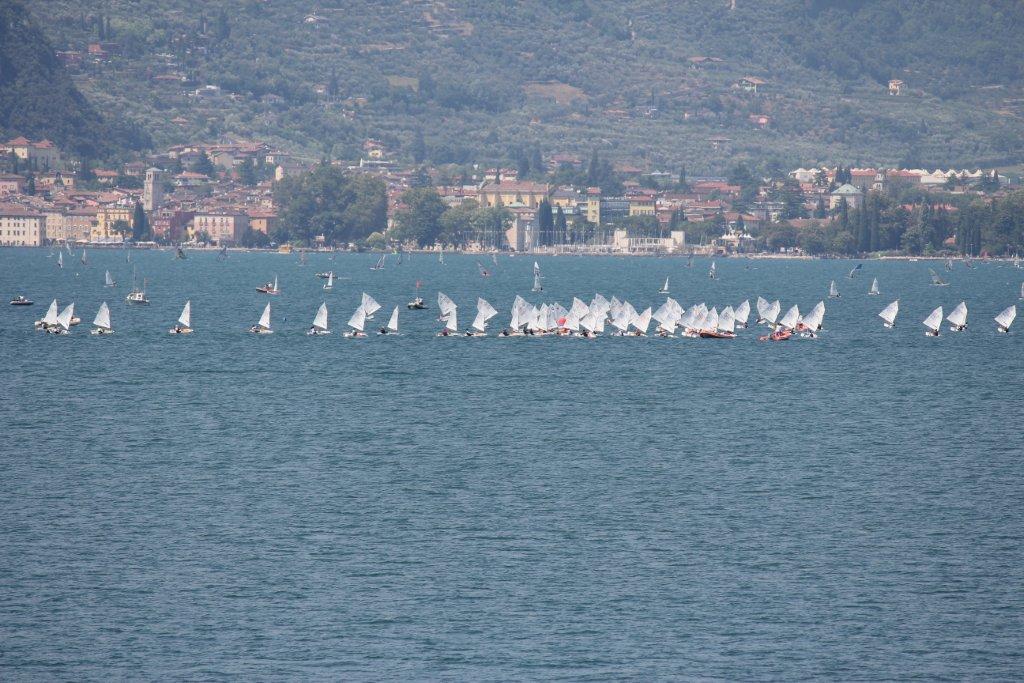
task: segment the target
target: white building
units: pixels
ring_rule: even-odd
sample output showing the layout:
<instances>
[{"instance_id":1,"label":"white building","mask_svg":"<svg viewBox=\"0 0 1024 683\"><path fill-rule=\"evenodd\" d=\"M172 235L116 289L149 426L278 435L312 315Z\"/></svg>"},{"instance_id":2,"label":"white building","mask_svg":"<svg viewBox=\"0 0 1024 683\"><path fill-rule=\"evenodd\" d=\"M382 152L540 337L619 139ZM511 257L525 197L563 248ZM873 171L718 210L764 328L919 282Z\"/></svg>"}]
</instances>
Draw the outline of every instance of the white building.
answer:
<instances>
[{"instance_id":1,"label":"white building","mask_svg":"<svg viewBox=\"0 0 1024 683\"><path fill-rule=\"evenodd\" d=\"M21 206L6 204L0 204L0 246L41 246L45 240L45 225L46 217L42 214L28 210Z\"/></svg>"}]
</instances>

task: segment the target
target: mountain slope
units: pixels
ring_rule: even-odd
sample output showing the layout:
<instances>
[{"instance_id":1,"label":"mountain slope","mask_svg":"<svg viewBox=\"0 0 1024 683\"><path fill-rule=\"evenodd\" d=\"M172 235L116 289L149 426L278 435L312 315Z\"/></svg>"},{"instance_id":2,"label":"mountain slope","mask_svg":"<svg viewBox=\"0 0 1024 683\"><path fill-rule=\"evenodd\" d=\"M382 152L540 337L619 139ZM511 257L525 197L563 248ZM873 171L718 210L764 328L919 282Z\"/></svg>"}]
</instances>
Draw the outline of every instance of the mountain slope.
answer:
<instances>
[{"instance_id":1,"label":"mountain slope","mask_svg":"<svg viewBox=\"0 0 1024 683\"><path fill-rule=\"evenodd\" d=\"M232 135L264 137L316 155L355 156L364 138L379 137L404 154L413 154L418 130L423 132L427 159L438 163L507 158L516 148L538 146L545 152L586 152L598 147L619 158L646 159L654 166L684 163L695 171L718 171L736 157L773 158L783 163L841 162L961 165L1020 159L1024 152L1022 28L1024 5L1008 0L961 3L956 0L737 0L736 6L704 0L614 2L610 0L491 2L408 0L399 4L369 0L322 2L208 2L199 10L187 0L110 0L99 15L89 0L38 0L31 6L57 46L80 49L102 33L119 48L109 62L87 67L77 77L80 87L105 109L125 109L164 142ZM756 96L736 86L744 75L765 80ZM888 97L885 86L893 77L906 82L904 95ZM715 151L707 138L725 136L732 142Z\"/></svg>"},{"instance_id":2,"label":"mountain slope","mask_svg":"<svg viewBox=\"0 0 1024 683\"><path fill-rule=\"evenodd\" d=\"M0 5L0 136L23 135L33 138L48 138L78 155L93 157L106 155L110 150L124 147L131 137L123 128L111 128L90 103L78 90L54 54L49 43L24 4L10 0L4 0Z\"/></svg>"}]
</instances>

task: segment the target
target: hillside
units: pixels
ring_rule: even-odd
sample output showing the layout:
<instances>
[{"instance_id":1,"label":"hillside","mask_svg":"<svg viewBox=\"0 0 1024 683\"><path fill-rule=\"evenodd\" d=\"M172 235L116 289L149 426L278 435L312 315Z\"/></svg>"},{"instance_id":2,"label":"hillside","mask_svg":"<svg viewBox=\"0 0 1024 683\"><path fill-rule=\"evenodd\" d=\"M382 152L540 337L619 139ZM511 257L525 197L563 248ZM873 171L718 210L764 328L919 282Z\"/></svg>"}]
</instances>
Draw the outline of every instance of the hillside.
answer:
<instances>
[{"instance_id":1,"label":"hillside","mask_svg":"<svg viewBox=\"0 0 1024 683\"><path fill-rule=\"evenodd\" d=\"M51 46L24 4L8 0L0 1L0 137L23 135L36 139L48 138L79 156L103 156L128 146L143 146L149 142L145 135L126 126L111 125L76 88L72 80L54 54Z\"/></svg>"},{"instance_id":2,"label":"hillside","mask_svg":"<svg viewBox=\"0 0 1024 683\"><path fill-rule=\"evenodd\" d=\"M401 155L441 163L509 158L519 148L584 155L596 147L615 157L669 168L684 162L693 172L719 171L737 157L795 165L823 162L965 166L1016 161L1024 157L1024 55L1018 38L1024 31L1024 5L1008 0L961 3L957 0L737 0L732 10L727 0L636 1L627 4L606 0L495 2L445 1L207 2L201 11L185 0L109 0L100 14L89 0L35 0L31 7L56 49L84 51L88 43L106 39L105 55L85 58L75 69L77 84L101 110L124 111L163 143L228 136L261 137L314 156L355 157L364 138L380 138ZM736 85L746 75L763 80L756 95ZM899 97L886 94L890 78L905 82ZM716 152L708 138L729 137Z\"/></svg>"}]
</instances>

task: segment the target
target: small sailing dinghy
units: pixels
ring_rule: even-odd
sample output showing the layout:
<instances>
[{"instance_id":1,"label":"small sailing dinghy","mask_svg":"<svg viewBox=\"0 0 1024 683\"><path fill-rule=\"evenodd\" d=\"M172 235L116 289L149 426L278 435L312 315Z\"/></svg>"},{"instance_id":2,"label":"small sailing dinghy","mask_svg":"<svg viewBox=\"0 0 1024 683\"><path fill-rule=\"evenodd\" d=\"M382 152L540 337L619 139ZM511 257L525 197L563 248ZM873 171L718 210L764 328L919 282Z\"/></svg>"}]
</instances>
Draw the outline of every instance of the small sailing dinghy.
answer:
<instances>
[{"instance_id":1,"label":"small sailing dinghy","mask_svg":"<svg viewBox=\"0 0 1024 683\"><path fill-rule=\"evenodd\" d=\"M923 321L923 325L928 329L925 333L926 336L938 337L940 334L940 329L943 316L943 308L939 306Z\"/></svg>"},{"instance_id":2,"label":"small sailing dinghy","mask_svg":"<svg viewBox=\"0 0 1024 683\"><path fill-rule=\"evenodd\" d=\"M456 335L458 331L457 320L457 309L452 309L445 319L445 327L439 332L437 336L444 337Z\"/></svg>"},{"instance_id":3,"label":"small sailing dinghy","mask_svg":"<svg viewBox=\"0 0 1024 683\"><path fill-rule=\"evenodd\" d=\"M534 280L531 292L538 292L543 291L541 270L540 269L538 262L535 261L533 267Z\"/></svg>"},{"instance_id":4,"label":"small sailing dinghy","mask_svg":"<svg viewBox=\"0 0 1024 683\"><path fill-rule=\"evenodd\" d=\"M486 300L478 297L477 306L477 313L471 325L470 329L466 331L466 336L486 336L487 326L487 322L498 313Z\"/></svg>"},{"instance_id":5,"label":"small sailing dinghy","mask_svg":"<svg viewBox=\"0 0 1024 683\"><path fill-rule=\"evenodd\" d=\"M880 293L878 282L877 278L874 278L868 293L870 295L879 295Z\"/></svg>"},{"instance_id":6,"label":"small sailing dinghy","mask_svg":"<svg viewBox=\"0 0 1024 683\"><path fill-rule=\"evenodd\" d=\"M105 273L105 284L104 286L109 288L116 287L116 282L112 277L108 269Z\"/></svg>"},{"instance_id":7,"label":"small sailing dinghy","mask_svg":"<svg viewBox=\"0 0 1024 683\"><path fill-rule=\"evenodd\" d=\"M663 294L669 294L669 279L668 275L665 279L664 283L658 293Z\"/></svg>"},{"instance_id":8,"label":"small sailing dinghy","mask_svg":"<svg viewBox=\"0 0 1024 683\"><path fill-rule=\"evenodd\" d=\"M54 325L57 325L57 321L59 310L58 302L55 298L51 303L46 313L42 319L35 321L34 326L36 330L44 330Z\"/></svg>"},{"instance_id":9,"label":"small sailing dinghy","mask_svg":"<svg viewBox=\"0 0 1024 683\"><path fill-rule=\"evenodd\" d=\"M381 255L379 259L374 266L371 266L370 270L374 271L383 270L385 265L386 253Z\"/></svg>"},{"instance_id":10,"label":"small sailing dinghy","mask_svg":"<svg viewBox=\"0 0 1024 683\"><path fill-rule=\"evenodd\" d=\"M899 301L895 300L888 305L878 314L883 320L883 327L889 329L895 328L897 315L899 310Z\"/></svg>"},{"instance_id":11,"label":"small sailing dinghy","mask_svg":"<svg viewBox=\"0 0 1024 683\"><path fill-rule=\"evenodd\" d=\"M57 263L58 267L62 269L64 264L63 263L63 252L62 252L58 254L58 259Z\"/></svg>"},{"instance_id":12,"label":"small sailing dinghy","mask_svg":"<svg viewBox=\"0 0 1024 683\"><path fill-rule=\"evenodd\" d=\"M187 300L175 326L169 330L169 334L191 334L193 331L191 327L191 304L190 300ZM268 316L268 326L269 324L269 314Z\"/></svg>"},{"instance_id":13,"label":"small sailing dinghy","mask_svg":"<svg viewBox=\"0 0 1024 683\"><path fill-rule=\"evenodd\" d=\"M968 312L966 304L963 301L955 307L951 313L947 316L946 320L951 323L950 328L951 331L959 332L965 330L967 326L967 318Z\"/></svg>"},{"instance_id":14,"label":"small sailing dinghy","mask_svg":"<svg viewBox=\"0 0 1024 683\"><path fill-rule=\"evenodd\" d=\"M86 251L83 247L82 255L81 253L80 261L81 265L86 266L88 265L88 260Z\"/></svg>"},{"instance_id":15,"label":"small sailing dinghy","mask_svg":"<svg viewBox=\"0 0 1024 683\"><path fill-rule=\"evenodd\" d=\"M709 279L713 280L717 279L717 275L716 262L712 261L709 272Z\"/></svg>"},{"instance_id":16,"label":"small sailing dinghy","mask_svg":"<svg viewBox=\"0 0 1024 683\"><path fill-rule=\"evenodd\" d=\"M260 335L272 334L274 332L271 328L271 305L268 301L259 320L256 324L249 328L249 332Z\"/></svg>"},{"instance_id":17,"label":"small sailing dinghy","mask_svg":"<svg viewBox=\"0 0 1024 683\"><path fill-rule=\"evenodd\" d=\"M272 283L267 283L262 286L256 288L257 292L266 294L271 295L278 295L280 292L278 284L278 278L276 274Z\"/></svg>"},{"instance_id":18,"label":"small sailing dinghy","mask_svg":"<svg viewBox=\"0 0 1024 683\"><path fill-rule=\"evenodd\" d=\"M1005 309L994 318L997 324L997 332L1003 333L1007 333L1017 314L1016 305L1011 305Z\"/></svg>"},{"instance_id":19,"label":"small sailing dinghy","mask_svg":"<svg viewBox=\"0 0 1024 683\"><path fill-rule=\"evenodd\" d=\"M93 322L94 327L91 331L91 335L108 335L113 333L109 308L106 302L102 302Z\"/></svg>"},{"instance_id":20,"label":"small sailing dinghy","mask_svg":"<svg viewBox=\"0 0 1024 683\"><path fill-rule=\"evenodd\" d=\"M859 270L861 270L863 266L863 264L858 264L849 272L848 277L849 279L853 279Z\"/></svg>"},{"instance_id":21,"label":"small sailing dinghy","mask_svg":"<svg viewBox=\"0 0 1024 683\"><path fill-rule=\"evenodd\" d=\"M476 264L478 268L478 272L482 278L490 277L490 272L483 266L484 265L477 260Z\"/></svg>"},{"instance_id":22,"label":"small sailing dinghy","mask_svg":"<svg viewBox=\"0 0 1024 683\"><path fill-rule=\"evenodd\" d=\"M948 286L949 283L943 280L933 269L929 269L931 277L931 284L934 286Z\"/></svg>"},{"instance_id":23,"label":"small sailing dinghy","mask_svg":"<svg viewBox=\"0 0 1024 683\"><path fill-rule=\"evenodd\" d=\"M361 304L352 315L347 323L351 330L344 333L344 336L348 338L357 338L366 336L364 331L365 327L365 323L367 318L366 312Z\"/></svg>"},{"instance_id":24,"label":"small sailing dinghy","mask_svg":"<svg viewBox=\"0 0 1024 683\"><path fill-rule=\"evenodd\" d=\"M361 306L364 311L366 320L374 319L373 318L374 313L380 309L381 305L372 297L364 292L361 299Z\"/></svg>"},{"instance_id":25,"label":"small sailing dinghy","mask_svg":"<svg viewBox=\"0 0 1024 683\"><path fill-rule=\"evenodd\" d=\"M735 326L745 329L747 328L750 311L750 305L748 300L745 300L734 309Z\"/></svg>"},{"instance_id":26,"label":"small sailing dinghy","mask_svg":"<svg viewBox=\"0 0 1024 683\"><path fill-rule=\"evenodd\" d=\"M1024 301L1024 282L1022 282L1020 292L1019 298Z\"/></svg>"},{"instance_id":27,"label":"small sailing dinghy","mask_svg":"<svg viewBox=\"0 0 1024 683\"><path fill-rule=\"evenodd\" d=\"M65 335L69 334L70 328L73 324L74 316L74 303L71 303L57 316L55 324L47 327L46 330L49 333L59 335Z\"/></svg>"},{"instance_id":28,"label":"small sailing dinghy","mask_svg":"<svg viewBox=\"0 0 1024 683\"><path fill-rule=\"evenodd\" d=\"M837 287L836 283L833 279L830 284L828 297L831 299L840 298L841 296Z\"/></svg>"},{"instance_id":29,"label":"small sailing dinghy","mask_svg":"<svg viewBox=\"0 0 1024 683\"><path fill-rule=\"evenodd\" d=\"M333 289L334 277L333 270L328 275L327 282L323 286L324 291L330 291Z\"/></svg>"},{"instance_id":30,"label":"small sailing dinghy","mask_svg":"<svg viewBox=\"0 0 1024 683\"><path fill-rule=\"evenodd\" d=\"M328 311L325 302L322 302L318 309L312 324L311 328L307 331L307 335L316 336L329 335L330 331L328 327Z\"/></svg>"},{"instance_id":31,"label":"small sailing dinghy","mask_svg":"<svg viewBox=\"0 0 1024 683\"><path fill-rule=\"evenodd\" d=\"M800 332L802 337L814 339L817 338L817 332L821 330L825 311L825 306L823 301L819 301L811 311L810 313L803 317L797 325L797 328Z\"/></svg>"},{"instance_id":32,"label":"small sailing dinghy","mask_svg":"<svg viewBox=\"0 0 1024 683\"><path fill-rule=\"evenodd\" d=\"M399 332L398 322L399 318L399 307L395 306L389 320L388 325L379 329L379 334L384 335L391 334L396 336Z\"/></svg>"},{"instance_id":33,"label":"small sailing dinghy","mask_svg":"<svg viewBox=\"0 0 1024 683\"><path fill-rule=\"evenodd\" d=\"M453 313L457 308L457 306L452 299L442 292L439 292L437 299L440 313L438 319L440 321L445 321L451 313Z\"/></svg>"}]
</instances>

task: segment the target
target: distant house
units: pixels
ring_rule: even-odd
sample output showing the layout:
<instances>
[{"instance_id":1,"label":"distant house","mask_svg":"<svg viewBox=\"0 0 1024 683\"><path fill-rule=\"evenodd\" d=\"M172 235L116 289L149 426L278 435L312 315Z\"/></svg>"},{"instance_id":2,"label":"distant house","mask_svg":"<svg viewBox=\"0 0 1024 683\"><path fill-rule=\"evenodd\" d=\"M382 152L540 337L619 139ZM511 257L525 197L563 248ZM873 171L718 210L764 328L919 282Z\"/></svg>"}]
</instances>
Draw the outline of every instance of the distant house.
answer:
<instances>
[{"instance_id":1,"label":"distant house","mask_svg":"<svg viewBox=\"0 0 1024 683\"><path fill-rule=\"evenodd\" d=\"M848 208L852 209L856 209L860 208L863 202L863 192L858 188L850 184L843 184L834 190L830 195L829 208L833 210L845 203Z\"/></svg>"},{"instance_id":2,"label":"distant house","mask_svg":"<svg viewBox=\"0 0 1024 683\"><path fill-rule=\"evenodd\" d=\"M174 176L174 185L180 187L196 187L205 185L210 181L209 177L203 174L191 171L185 171Z\"/></svg>"},{"instance_id":3,"label":"distant house","mask_svg":"<svg viewBox=\"0 0 1024 683\"><path fill-rule=\"evenodd\" d=\"M762 88L768 83L764 80L756 77L747 76L740 79L737 84L739 88L743 89L744 91L756 94L758 93L758 88Z\"/></svg>"},{"instance_id":4,"label":"distant house","mask_svg":"<svg viewBox=\"0 0 1024 683\"><path fill-rule=\"evenodd\" d=\"M27 181L24 176L13 174L0 174L0 196L4 196L12 194L19 194L23 193Z\"/></svg>"},{"instance_id":5,"label":"distant house","mask_svg":"<svg viewBox=\"0 0 1024 683\"><path fill-rule=\"evenodd\" d=\"M45 241L45 215L17 205L6 204L0 206L0 245L9 246L39 246Z\"/></svg>"},{"instance_id":6,"label":"distant house","mask_svg":"<svg viewBox=\"0 0 1024 683\"><path fill-rule=\"evenodd\" d=\"M106 185L113 185L119 176L118 172L110 169L96 169L92 172L98 183Z\"/></svg>"},{"instance_id":7,"label":"distant house","mask_svg":"<svg viewBox=\"0 0 1024 683\"><path fill-rule=\"evenodd\" d=\"M732 141L730 138L722 136L713 136L707 139L710 143L713 151L718 152L727 152Z\"/></svg>"},{"instance_id":8,"label":"distant house","mask_svg":"<svg viewBox=\"0 0 1024 683\"><path fill-rule=\"evenodd\" d=\"M59 149L50 140L31 141L24 137L16 137L0 146L0 151L10 154L12 153L31 170L56 170L61 168L61 155Z\"/></svg>"},{"instance_id":9,"label":"distant house","mask_svg":"<svg viewBox=\"0 0 1024 683\"><path fill-rule=\"evenodd\" d=\"M892 96L897 96L902 94L903 89L905 85L904 81L897 79L891 79L888 84L888 94Z\"/></svg>"},{"instance_id":10,"label":"distant house","mask_svg":"<svg viewBox=\"0 0 1024 683\"><path fill-rule=\"evenodd\" d=\"M242 211L231 209L213 209L215 210L197 211L194 216L192 233L195 237L205 232L217 245L234 244L239 242L249 226L249 216Z\"/></svg>"},{"instance_id":11,"label":"distant house","mask_svg":"<svg viewBox=\"0 0 1024 683\"><path fill-rule=\"evenodd\" d=\"M509 207L518 205L534 208L550 194L550 185L528 181L517 181L488 182L480 187L478 194L481 205L486 207L503 206Z\"/></svg>"},{"instance_id":12,"label":"distant house","mask_svg":"<svg viewBox=\"0 0 1024 683\"><path fill-rule=\"evenodd\" d=\"M766 129L769 125L771 120L769 116L761 114L750 114L749 119L753 124L762 129Z\"/></svg>"}]
</instances>

